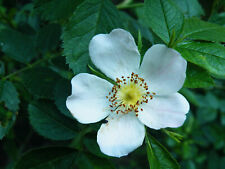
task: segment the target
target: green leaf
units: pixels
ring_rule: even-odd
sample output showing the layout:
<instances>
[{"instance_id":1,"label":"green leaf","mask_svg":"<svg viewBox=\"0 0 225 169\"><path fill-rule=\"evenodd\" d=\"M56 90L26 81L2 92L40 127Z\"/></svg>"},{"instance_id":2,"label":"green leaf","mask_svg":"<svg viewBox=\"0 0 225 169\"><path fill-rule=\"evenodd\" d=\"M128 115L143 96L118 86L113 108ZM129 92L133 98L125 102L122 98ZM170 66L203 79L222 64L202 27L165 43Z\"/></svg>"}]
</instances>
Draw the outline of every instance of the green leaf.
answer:
<instances>
[{"instance_id":1,"label":"green leaf","mask_svg":"<svg viewBox=\"0 0 225 169\"><path fill-rule=\"evenodd\" d=\"M0 31L0 44L3 52L10 57L15 60L23 63L27 63L37 56L37 53L35 49L34 41L32 36L29 36L25 34L23 34L15 30L9 29L5 29Z\"/></svg>"},{"instance_id":2,"label":"green leaf","mask_svg":"<svg viewBox=\"0 0 225 169\"><path fill-rule=\"evenodd\" d=\"M111 83L115 85L117 85L117 83L112 79L108 77L99 70L98 70L90 65L88 65L88 67L93 74L101 78L106 80Z\"/></svg>"},{"instance_id":3,"label":"green leaf","mask_svg":"<svg viewBox=\"0 0 225 169\"><path fill-rule=\"evenodd\" d=\"M115 169L111 163L106 159L100 158L98 158L90 154L78 153L75 149L67 147L57 146L59 147L53 146L55 147L46 147L42 148L34 149L26 153L21 157L17 163L14 168L17 169L70 169L74 168L85 169Z\"/></svg>"},{"instance_id":4,"label":"green leaf","mask_svg":"<svg viewBox=\"0 0 225 169\"><path fill-rule=\"evenodd\" d=\"M225 77L225 47L219 44L213 43L188 42L184 42L186 43L178 44L178 46L176 48L186 60L199 66L202 67L207 70L214 75L217 76L221 77Z\"/></svg>"},{"instance_id":5,"label":"green leaf","mask_svg":"<svg viewBox=\"0 0 225 169\"><path fill-rule=\"evenodd\" d=\"M178 143L180 143L183 138L183 136L178 133L164 129L162 129L162 131L175 141Z\"/></svg>"},{"instance_id":6,"label":"green leaf","mask_svg":"<svg viewBox=\"0 0 225 169\"><path fill-rule=\"evenodd\" d=\"M5 66L4 62L0 61L0 76L3 76L5 73Z\"/></svg>"},{"instance_id":7,"label":"green leaf","mask_svg":"<svg viewBox=\"0 0 225 169\"><path fill-rule=\"evenodd\" d=\"M60 113L51 103L45 102L39 102L34 104L30 104L28 108L30 122L34 129L41 135L47 138L54 140L66 140L71 139L75 137L77 132L77 128L75 124L75 121L68 118Z\"/></svg>"},{"instance_id":8,"label":"green leaf","mask_svg":"<svg viewBox=\"0 0 225 169\"><path fill-rule=\"evenodd\" d=\"M207 161L207 168L212 169L219 169L220 161L219 154L216 154L218 153L214 150L215 151L211 150L208 155L208 158L211 159Z\"/></svg>"},{"instance_id":9,"label":"green leaf","mask_svg":"<svg viewBox=\"0 0 225 169\"><path fill-rule=\"evenodd\" d=\"M138 47L139 53L141 53L143 44L142 43L142 37L140 29L138 32Z\"/></svg>"},{"instance_id":10,"label":"green leaf","mask_svg":"<svg viewBox=\"0 0 225 169\"><path fill-rule=\"evenodd\" d=\"M187 38L195 40L202 40L220 42L225 42L225 27L215 24L203 21L199 19L195 18L190 18L192 19L186 19L185 22L184 26L183 35L186 39Z\"/></svg>"},{"instance_id":11,"label":"green leaf","mask_svg":"<svg viewBox=\"0 0 225 169\"><path fill-rule=\"evenodd\" d=\"M178 169L180 168L177 162L176 161L170 154L156 139L151 136L147 134L146 135L145 140L146 138L146 143L148 159L150 167L150 169Z\"/></svg>"},{"instance_id":12,"label":"green leaf","mask_svg":"<svg viewBox=\"0 0 225 169\"><path fill-rule=\"evenodd\" d=\"M82 0L45 0L35 0L34 3L36 8L36 12L41 15L41 16L43 19L55 21L55 20L66 19L70 16L71 16L73 12L76 8L76 6L82 2Z\"/></svg>"},{"instance_id":13,"label":"green leaf","mask_svg":"<svg viewBox=\"0 0 225 169\"><path fill-rule=\"evenodd\" d=\"M204 15L204 12L199 2L197 1L199 0L171 0L175 2L173 3L177 3L176 4L183 13L185 16L186 17L191 17L196 16L201 17L199 16Z\"/></svg>"},{"instance_id":14,"label":"green leaf","mask_svg":"<svg viewBox=\"0 0 225 169\"><path fill-rule=\"evenodd\" d=\"M115 169L115 168L107 159L99 158L98 158L95 156L88 154L81 153L77 159L76 163L79 168L82 169Z\"/></svg>"},{"instance_id":15,"label":"green leaf","mask_svg":"<svg viewBox=\"0 0 225 169\"><path fill-rule=\"evenodd\" d=\"M16 114L6 110L2 107L0 105L0 140L6 135L13 125L16 119Z\"/></svg>"},{"instance_id":16,"label":"green leaf","mask_svg":"<svg viewBox=\"0 0 225 169\"><path fill-rule=\"evenodd\" d=\"M225 156L223 156L220 160L220 169L221 169L225 168Z\"/></svg>"},{"instance_id":17,"label":"green leaf","mask_svg":"<svg viewBox=\"0 0 225 169\"><path fill-rule=\"evenodd\" d=\"M191 90L186 88L182 88L179 92L183 95L186 96L184 97L188 99L187 100L191 103L196 106L200 106L199 100L195 93L196 92L194 92Z\"/></svg>"},{"instance_id":18,"label":"green leaf","mask_svg":"<svg viewBox=\"0 0 225 169\"><path fill-rule=\"evenodd\" d=\"M152 45L153 43L154 45L154 39L152 33L149 29L148 27L147 27L143 24L139 22L126 13L124 12L120 12L120 15L125 29L129 31L132 35L133 36L137 39L138 39L138 34L139 30L142 36L142 40L144 39L148 40L148 42L152 43L147 45L149 45L148 47ZM142 11L143 11L143 8L139 9L141 10L137 10L137 12ZM144 47L144 44L143 45Z\"/></svg>"},{"instance_id":19,"label":"green leaf","mask_svg":"<svg viewBox=\"0 0 225 169\"><path fill-rule=\"evenodd\" d=\"M186 75L186 77L184 85L184 87L191 88L208 88L214 86L214 82L212 78L211 77L208 72L201 68L193 64L189 63L188 64Z\"/></svg>"},{"instance_id":20,"label":"green leaf","mask_svg":"<svg viewBox=\"0 0 225 169\"><path fill-rule=\"evenodd\" d=\"M53 92L55 83L60 79L59 75L54 72L48 68L44 67L37 67L23 73L22 76L23 81L24 85L31 94L38 98L53 98Z\"/></svg>"},{"instance_id":21,"label":"green leaf","mask_svg":"<svg viewBox=\"0 0 225 169\"><path fill-rule=\"evenodd\" d=\"M57 107L60 111L60 112L66 116L72 118L73 120L73 117L69 111L66 106L66 101L67 97L71 94L71 85L69 81L64 79L59 81L58 81L55 86L54 91L54 97L55 103Z\"/></svg>"},{"instance_id":22,"label":"green leaf","mask_svg":"<svg viewBox=\"0 0 225 169\"><path fill-rule=\"evenodd\" d=\"M202 107L200 109L199 107L196 113L197 115L198 122L200 125L210 122L211 122L216 119L217 115L217 111L214 109L207 107L206 108Z\"/></svg>"},{"instance_id":23,"label":"green leaf","mask_svg":"<svg viewBox=\"0 0 225 169\"><path fill-rule=\"evenodd\" d=\"M217 24L225 26L225 12L220 13L219 14L217 13L213 14L209 19L209 21Z\"/></svg>"},{"instance_id":24,"label":"green leaf","mask_svg":"<svg viewBox=\"0 0 225 169\"><path fill-rule=\"evenodd\" d=\"M18 111L19 107L20 99L19 101L19 96L17 91L13 84L9 81L0 81L0 102L4 102L6 107L10 110L14 112Z\"/></svg>"},{"instance_id":25,"label":"green leaf","mask_svg":"<svg viewBox=\"0 0 225 169\"><path fill-rule=\"evenodd\" d=\"M142 60L145 53L149 48L151 46L154 44L154 39L153 34L148 27L143 24L140 22L136 20L126 13L124 12L120 12L120 15L125 29L131 33L132 35L136 40L136 44L138 44L139 42L139 47L140 49L140 40L138 43L138 38L140 37L138 32L142 33L141 34L142 42L142 49L140 53L142 58L141 58ZM141 9L137 10L137 12L142 12L143 6Z\"/></svg>"},{"instance_id":26,"label":"green leaf","mask_svg":"<svg viewBox=\"0 0 225 169\"><path fill-rule=\"evenodd\" d=\"M94 155L98 157L104 158L108 158L110 156L107 156L101 152L99 147L96 141L96 139L93 139L89 137L85 137L83 141L83 143L89 152Z\"/></svg>"},{"instance_id":27,"label":"green leaf","mask_svg":"<svg viewBox=\"0 0 225 169\"><path fill-rule=\"evenodd\" d=\"M219 100L216 95L211 92L209 92L204 96L205 98L205 103L206 101L205 107L211 108L214 109L218 109L220 106Z\"/></svg>"},{"instance_id":28,"label":"green leaf","mask_svg":"<svg viewBox=\"0 0 225 169\"><path fill-rule=\"evenodd\" d=\"M61 32L61 28L60 25L56 24L50 24L46 26L45 26L41 29L40 30L37 35L36 44L37 48L43 52L41 53L44 53L50 50L54 50L57 46L59 44Z\"/></svg>"},{"instance_id":29,"label":"green leaf","mask_svg":"<svg viewBox=\"0 0 225 169\"><path fill-rule=\"evenodd\" d=\"M66 26L63 33L63 42L64 54L66 57L67 62L74 73L85 72L87 71L87 65L89 61L88 46L91 39L95 34L104 33L109 33L112 29L116 28L121 27L120 17L118 12L113 4L108 0L87 0L82 3L76 10L69 22Z\"/></svg>"},{"instance_id":30,"label":"green leaf","mask_svg":"<svg viewBox=\"0 0 225 169\"><path fill-rule=\"evenodd\" d=\"M40 22L39 22L40 20L38 16L34 14L33 13L34 7L33 3L27 3L29 4L25 4L22 6L20 8L15 14L13 21L15 21L15 23L16 25L25 26L25 31L27 26L28 29L38 30L40 26Z\"/></svg>"},{"instance_id":31,"label":"green leaf","mask_svg":"<svg viewBox=\"0 0 225 169\"><path fill-rule=\"evenodd\" d=\"M151 28L153 32L157 35L167 44L169 43L173 30L177 38L179 36L182 30L183 24L183 20L184 18L182 13L181 12L175 5L171 0L146 0L145 2L144 15L141 15L141 19L143 19L146 24Z\"/></svg>"},{"instance_id":32,"label":"green leaf","mask_svg":"<svg viewBox=\"0 0 225 169\"><path fill-rule=\"evenodd\" d=\"M17 163L15 167L15 169L66 169L73 168L75 159L76 159L77 155L77 151L74 149L66 147L44 147L46 148L42 148L34 149L24 154Z\"/></svg>"},{"instance_id":33,"label":"green leaf","mask_svg":"<svg viewBox=\"0 0 225 169\"><path fill-rule=\"evenodd\" d=\"M202 127L203 132L207 139L208 140L212 143L213 143L215 149L218 149L223 148L224 144L224 141L225 137L223 133L224 133L224 127L222 127L219 125L215 123L214 123L210 125L206 125Z\"/></svg>"}]
</instances>

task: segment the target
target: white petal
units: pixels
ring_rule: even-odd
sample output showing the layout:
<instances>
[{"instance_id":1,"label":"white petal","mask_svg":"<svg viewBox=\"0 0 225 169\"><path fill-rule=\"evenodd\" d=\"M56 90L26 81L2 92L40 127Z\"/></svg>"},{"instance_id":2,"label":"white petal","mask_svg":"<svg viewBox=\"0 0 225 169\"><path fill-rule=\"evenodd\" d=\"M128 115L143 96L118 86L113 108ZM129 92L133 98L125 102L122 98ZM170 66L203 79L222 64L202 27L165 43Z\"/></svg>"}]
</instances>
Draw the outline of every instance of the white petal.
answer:
<instances>
[{"instance_id":1,"label":"white petal","mask_svg":"<svg viewBox=\"0 0 225 169\"><path fill-rule=\"evenodd\" d=\"M116 115L118 114L111 115L107 118L108 122L106 124L102 124L101 127L98 132L97 137L97 141L100 147L101 151L105 154L110 156L119 157L124 156L131 152L137 148L142 145L145 135L145 131L144 126L138 119L133 112L128 114L122 114Z\"/></svg>"},{"instance_id":2,"label":"white petal","mask_svg":"<svg viewBox=\"0 0 225 169\"><path fill-rule=\"evenodd\" d=\"M154 92L161 95L162 94L169 94L177 92L182 87L186 77L186 71L187 63L178 52L173 49L169 48L164 45L159 44L153 46L148 50L144 56L144 58L140 69L140 73L138 73L146 79L149 83L149 89Z\"/></svg>"},{"instance_id":3,"label":"white petal","mask_svg":"<svg viewBox=\"0 0 225 169\"><path fill-rule=\"evenodd\" d=\"M106 98L107 94L111 90L113 85L107 81L93 75L85 73L82 73L77 75L71 80L72 86L72 95L67 98L66 105L67 107L75 118L81 123L92 123L97 122L108 116L109 112L110 112L109 108L109 104Z\"/></svg>"},{"instance_id":4,"label":"white petal","mask_svg":"<svg viewBox=\"0 0 225 169\"><path fill-rule=\"evenodd\" d=\"M125 76L129 75L133 72L137 72L139 67L140 61L140 55L138 51L138 49L132 36L130 33L122 29L115 29L109 34L99 34L93 37L89 45L89 53L92 61L96 66L98 68L109 77L115 80L116 78L120 78L121 76Z\"/></svg>"},{"instance_id":5,"label":"white petal","mask_svg":"<svg viewBox=\"0 0 225 169\"><path fill-rule=\"evenodd\" d=\"M143 104L143 111L139 112L138 116L139 120L149 127L155 129L170 127L174 128L179 127L183 124L186 118L186 113L188 113L189 109L189 104L185 98L180 94L176 93L169 96L156 96L146 104Z\"/></svg>"}]
</instances>

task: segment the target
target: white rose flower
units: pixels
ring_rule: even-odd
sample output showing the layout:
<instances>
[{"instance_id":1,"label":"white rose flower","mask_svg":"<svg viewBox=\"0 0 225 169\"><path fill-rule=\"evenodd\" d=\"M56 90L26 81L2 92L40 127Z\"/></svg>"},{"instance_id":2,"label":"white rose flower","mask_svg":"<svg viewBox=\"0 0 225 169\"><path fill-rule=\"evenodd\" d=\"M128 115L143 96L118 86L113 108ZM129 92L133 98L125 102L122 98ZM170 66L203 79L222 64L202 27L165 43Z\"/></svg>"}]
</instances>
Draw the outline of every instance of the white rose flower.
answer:
<instances>
[{"instance_id":1,"label":"white rose flower","mask_svg":"<svg viewBox=\"0 0 225 169\"><path fill-rule=\"evenodd\" d=\"M186 114L189 110L189 103L181 94L177 93L181 88L185 80L187 63L177 51L161 44L153 45L146 53L140 66L140 54L133 38L130 33L122 29L115 29L109 34L99 34L93 37L89 45L89 52L92 62L106 75L118 84L114 85L109 82L94 75L86 73L81 73L77 75L71 80L72 86L72 95L68 97L66 103L67 107L75 118L81 123L85 124L98 122L106 118L107 122L102 124L97 134L97 142L102 152L107 155L117 157L125 156L126 155L142 145L145 135L145 125L153 129L157 129L169 127L180 127L184 122L186 118Z\"/></svg>"}]
</instances>

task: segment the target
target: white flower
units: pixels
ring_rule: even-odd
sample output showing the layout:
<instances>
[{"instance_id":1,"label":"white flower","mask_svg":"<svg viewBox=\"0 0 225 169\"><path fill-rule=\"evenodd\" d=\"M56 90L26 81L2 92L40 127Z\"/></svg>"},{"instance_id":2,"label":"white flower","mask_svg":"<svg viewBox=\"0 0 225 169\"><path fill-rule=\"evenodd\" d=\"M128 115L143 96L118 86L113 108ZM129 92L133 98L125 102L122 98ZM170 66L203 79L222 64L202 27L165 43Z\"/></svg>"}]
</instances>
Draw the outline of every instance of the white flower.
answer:
<instances>
[{"instance_id":1,"label":"white flower","mask_svg":"<svg viewBox=\"0 0 225 169\"><path fill-rule=\"evenodd\" d=\"M68 97L66 103L67 107L75 118L81 123L85 124L98 122L106 117L107 123L102 124L97 134L97 141L102 152L110 156L119 157L124 156L142 145L145 135L145 130L144 125L154 129L170 127L178 127L182 125L186 118L186 114L189 110L189 104L185 98L177 92L183 85L186 75L186 69L187 63L178 52L161 44L153 45L145 54L141 66L140 63L140 55L132 35L127 31L120 29L115 29L109 34L99 34L93 37L89 45L89 52L91 59L95 66L112 79L116 81L117 85L114 85L105 80L93 75L86 73L82 73L75 76L72 80L72 95Z\"/></svg>"}]
</instances>

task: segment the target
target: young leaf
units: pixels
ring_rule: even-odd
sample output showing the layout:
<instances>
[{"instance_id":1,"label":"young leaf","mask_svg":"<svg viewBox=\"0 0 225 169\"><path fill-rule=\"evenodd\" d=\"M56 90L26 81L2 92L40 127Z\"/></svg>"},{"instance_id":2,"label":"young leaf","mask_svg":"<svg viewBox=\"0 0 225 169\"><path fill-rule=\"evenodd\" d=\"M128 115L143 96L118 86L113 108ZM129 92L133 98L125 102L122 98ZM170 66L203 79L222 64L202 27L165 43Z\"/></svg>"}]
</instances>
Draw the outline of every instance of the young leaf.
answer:
<instances>
[{"instance_id":1,"label":"young leaf","mask_svg":"<svg viewBox=\"0 0 225 169\"><path fill-rule=\"evenodd\" d=\"M183 35L185 38L189 38L195 40L202 40L220 42L225 42L225 27L215 24L203 21L199 19L195 18L192 18L185 20Z\"/></svg>"},{"instance_id":2,"label":"young leaf","mask_svg":"<svg viewBox=\"0 0 225 169\"><path fill-rule=\"evenodd\" d=\"M220 77L225 77L225 49L222 45L214 43L208 43L190 42L184 42L186 43L178 44L178 46L176 48L186 60L199 66L202 67L207 70L214 75Z\"/></svg>"},{"instance_id":3,"label":"young leaf","mask_svg":"<svg viewBox=\"0 0 225 169\"><path fill-rule=\"evenodd\" d=\"M10 110L14 112L18 111L19 107L20 100L19 99L18 93L16 89L13 84L9 81L0 81L0 102L4 102L6 107Z\"/></svg>"},{"instance_id":4,"label":"young leaf","mask_svg":"<svg viewBox=\"0 0 225 169\"><path fill-rule=\"evenodd\" d=\"M37 53L35 49L34 41L32 36L29 36L25 34L23 34L18 31L10 29L5 29L0 31L0 44L3 52L11 58L23 63L27 63L31 61L33 58L37 56Z\"/></svg>"},{"instance_id":5,"label":"young leaf","mask_svg":"<svg viewBox=\"0 0 225 169\"><path fill-rule=\"evenodd\" d=\"M42 148L34 149L24 154L17 163L15 167L15 169L53 169L57 168L61 169L65 169L74 168L71 166L74 166L74 162L77 156L77 151L74 149L66 147L44 147L46 148Z\"/></svg>"},{"instance_id":6,"label":"young leaf","mask_svg":"<svg viewBox=\"0 0 225 169\"><path fill-rule=\"evenodd\" d=\"M64 54L66 57L67 62L74 73L84 72L87 71L87 65L89 61L88 46L91 39L95 34L104 33L109 33L112 29L121 27L120 17L118 12L114 5L108 0L87 0L82 3L76 10L69 22L66 26L63 33L63 42Z\"/></svg>"},{"instance_id":7,"label":"young leaf","mask_svg":"<svg viewBox=\"0 0 225 169\"><path fill-rule=\"evenodd\" d=\"M182 13L181 12L175 5L171 0L146 0L145 2L144 15L141 16L141 20L142 18L146 24L151 28L153 32L161 38L164 42L168 44L172 35L173 30L174 31L177 38L179 36L182 30L183 24L183 20L184 18Z\"/></svg>"},{"instance_id":8,"label":"young leaf","mask_svg":"<svg viewBox=\"0 0 225 169\"><path fill-rule=\"evenodd\" d=\"M161 145L156 139L151 136L147 134L145 138L147 151L148 159L150 167L150 169L178 169L180 168L177 162L176 161L170 154L166 149L166 148Z\"/></svg>"},{"instance_id":9,"label":"young leaf","mask_svg":"<svg viewBox=\"0 0 225 169\"><path fill-rule=\"evenodd\" d=\"M185 83L184 82L184 87L191 88L208 88L214 86L214 82L213 80L207 71L193 64L189 63L188 64L186 76Z\"/></svg>"},{"instance_id":10,"label":"young leaf","mask_svg":"<svg viewBox=\"0 0 225 169\"><path fill-rule=\"evenodd\" d=\"M44 102L39 102L34 104L30 104L28 108L30 122L34 129L41 135L47 138L54 140L67 140L71 139L75 137L77 132L77 128L75 125L75 121L72 120L63 115L59 112L57 110L52 104Z\"/></svg>"}]
</instances>

